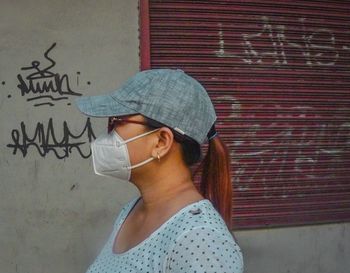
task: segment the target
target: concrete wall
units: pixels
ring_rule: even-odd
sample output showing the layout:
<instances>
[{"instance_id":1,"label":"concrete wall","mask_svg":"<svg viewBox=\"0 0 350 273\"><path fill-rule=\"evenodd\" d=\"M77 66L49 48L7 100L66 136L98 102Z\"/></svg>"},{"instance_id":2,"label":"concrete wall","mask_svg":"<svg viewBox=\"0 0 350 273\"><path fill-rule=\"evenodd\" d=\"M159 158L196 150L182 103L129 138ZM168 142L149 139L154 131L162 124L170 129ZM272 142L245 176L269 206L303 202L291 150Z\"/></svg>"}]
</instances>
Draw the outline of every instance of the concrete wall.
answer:
<instances>
[{"instance_id":1,"label":"concrete wall","mask_svg":"<svg viewBox=\"0 0 350 273\"><path fill-rule=\"evenodd\" d=\"M244 254L245 270L246 273L341 273L348 273L350 266L350 223L338 224L316 225L297 227L277 228L258 230L240 231L235 233Z\"/></svg>"},{"instance_id":2,"label":"concrete wall","mask_svg":"<svg viewBox=\"0 0 350 273\"><path fill-rule=\"evenodd\" d=\"M138 70L138 17L137 0L65 1L24 0L18 1L2 0L0 11L0 151L0 273L84 272L99 252L111 229L112 224L122 205L138 194L138 190L129 183L96 176L93 173L89 152L89 139L105 130L106 119L88 119L79 113L72 103L75 97L82 95L91 95L113 89ZM274 273L290 272L297 273L346 273L350 267L349 258L350 224L335 224L329 225L263 230L241 231L235 233L244 252L247 273Z\"/></svg>"},{"instance_id":3,"label":"concrete wall","mask_svg":"<svg viewBox=\"0 0 350 273\"><path fill-rule=\"evenodd\" d=\"M89 154L89 134L99 135L106 127L106 119L91 119L91 123L73 106L73 101L79 94L90 95L113 89L139 69L138 44L138 0L102 0L98 1L76 0L58 0L54 1L40 0L2 0L0 10L0 143L0 273L84 272L103 244L122 205L138 193L137 189L131 184L94 175L90 158L85 159ZM45 85L52 84L56 92L42 92ZM39 83L40 88L30 88L30 83ZM54 100L42 95L51 95ZM74 138L71 134L78 136L83 132L80 137Z\"/></svg>"}]
</instances>

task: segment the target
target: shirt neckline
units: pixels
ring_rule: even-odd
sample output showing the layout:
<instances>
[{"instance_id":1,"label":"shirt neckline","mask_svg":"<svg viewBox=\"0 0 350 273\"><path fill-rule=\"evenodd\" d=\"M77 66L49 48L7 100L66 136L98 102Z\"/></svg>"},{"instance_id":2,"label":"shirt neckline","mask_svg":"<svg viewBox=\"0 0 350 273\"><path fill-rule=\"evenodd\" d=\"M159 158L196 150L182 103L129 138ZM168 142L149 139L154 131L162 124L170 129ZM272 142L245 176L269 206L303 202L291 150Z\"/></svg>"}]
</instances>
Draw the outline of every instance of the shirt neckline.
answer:
<instances>
[{"instance_id":1,"label":"shirt neckline","mask_svg":"<svg viewBox=\"0 0 350 273\"><path fill-rule=\"evenodd\" d=\"M199 204L202 203L210 202L210 200L208 199L202 199L198 201L189 204L179 210L168 219L156 229L146 238L142 241L133 247L121 253L115 253L113 250L118 233L119 232L127 217L135 206L137 202L141 199L142 196L136 198L134 202L129 206L129 208L119 222L112 235L112 245L110 246L110 250L113 256L123 256L128 254L134 251L139 248L152 238L163 229L164 229L167 224L173 220L176 216L180 214L187 209L191 207Z\"/></svg>"}]
</instances>

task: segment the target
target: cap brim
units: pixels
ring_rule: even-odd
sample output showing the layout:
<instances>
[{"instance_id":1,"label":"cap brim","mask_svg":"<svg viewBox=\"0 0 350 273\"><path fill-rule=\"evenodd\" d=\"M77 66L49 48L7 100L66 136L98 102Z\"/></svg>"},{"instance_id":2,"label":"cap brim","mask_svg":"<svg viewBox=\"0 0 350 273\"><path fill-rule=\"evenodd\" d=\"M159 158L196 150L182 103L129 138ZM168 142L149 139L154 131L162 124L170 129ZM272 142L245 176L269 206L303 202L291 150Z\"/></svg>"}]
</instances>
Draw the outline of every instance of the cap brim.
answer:
<instances>
[{"instance_id":1,"label":"cap brim","mask_svg":"<svg viewBox=\"0 0 350 273\"><path fill-rule=\"evenodd\" d=\"M86 96L80 97L75 99L75 103L79 110L84 114L88 116L97 117L104 117L119 116L126 115L137 114L135 110L129 108L119 103L109 95L101 95L99 96Z\"/></svg>"}]
</instances>

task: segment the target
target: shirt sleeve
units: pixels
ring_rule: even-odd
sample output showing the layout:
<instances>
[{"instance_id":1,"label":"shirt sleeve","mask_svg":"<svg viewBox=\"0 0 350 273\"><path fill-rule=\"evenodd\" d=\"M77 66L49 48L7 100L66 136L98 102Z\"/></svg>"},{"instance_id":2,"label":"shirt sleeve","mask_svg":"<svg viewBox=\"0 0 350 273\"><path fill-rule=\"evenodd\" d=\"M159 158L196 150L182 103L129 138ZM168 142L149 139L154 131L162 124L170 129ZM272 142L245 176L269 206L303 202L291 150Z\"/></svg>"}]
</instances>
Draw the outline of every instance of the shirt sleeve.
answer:
<instances>
[{"instance_id":1,"label":"shirt sleeve","mask_svg":"<svg viewBox=\"0 0 350 273\"><path fill-rule=\"evenodd\" d=\"M198 227L182 234L169 254L170 256L168 262L166 273L238 273L243 273L243 256L240 248L233 239L232 235L224 234L210 227Z\"/></svg>"}]
</instances>

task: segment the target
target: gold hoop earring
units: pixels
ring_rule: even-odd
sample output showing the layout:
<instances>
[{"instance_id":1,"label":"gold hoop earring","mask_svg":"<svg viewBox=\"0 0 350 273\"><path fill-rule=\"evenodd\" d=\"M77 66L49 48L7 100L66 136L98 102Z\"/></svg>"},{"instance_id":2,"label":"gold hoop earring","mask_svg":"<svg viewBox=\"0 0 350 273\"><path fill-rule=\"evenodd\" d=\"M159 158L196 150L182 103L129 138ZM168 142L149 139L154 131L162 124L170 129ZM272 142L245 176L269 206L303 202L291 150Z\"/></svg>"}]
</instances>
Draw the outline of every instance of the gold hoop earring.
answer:
<instances>
[{"instance_id":1,"label":"gold hoop earring","mask_svg":"<svg viewBox=\"0 0 350 273\"><path fill-rule=\"evenodd\" d=\"M159 162L160 162L160 156L158 152L157 153L157 157Z\"/></svg>"}]
</instances>

